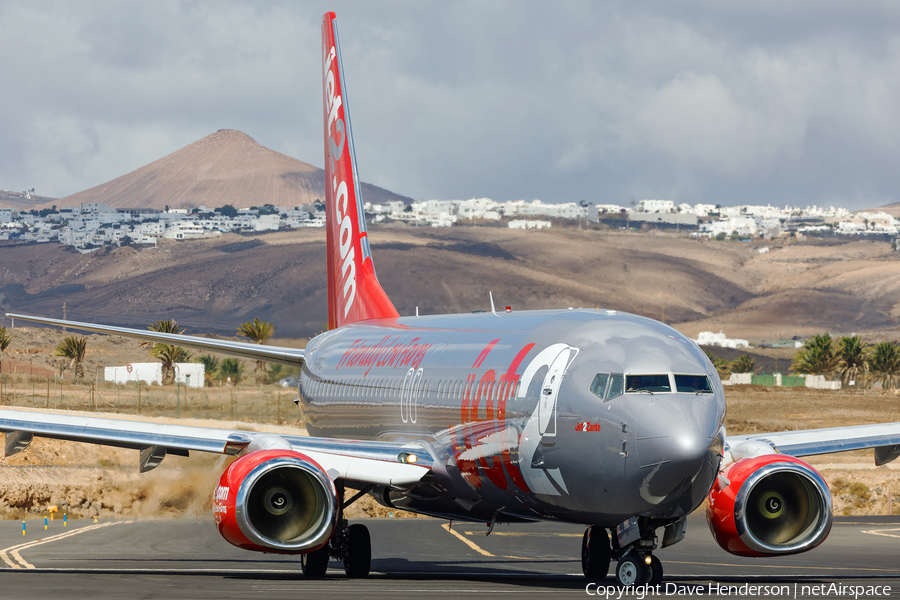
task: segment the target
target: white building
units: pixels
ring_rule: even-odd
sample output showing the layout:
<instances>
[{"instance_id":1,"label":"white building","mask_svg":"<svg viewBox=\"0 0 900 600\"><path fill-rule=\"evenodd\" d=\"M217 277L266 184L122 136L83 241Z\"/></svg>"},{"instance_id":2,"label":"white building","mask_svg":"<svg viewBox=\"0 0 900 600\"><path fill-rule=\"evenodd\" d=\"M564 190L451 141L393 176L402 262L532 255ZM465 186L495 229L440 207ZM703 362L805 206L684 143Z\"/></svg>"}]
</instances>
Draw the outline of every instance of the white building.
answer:
<instances>
[{"instance_id":1,"label":"white building","mask_svg":"<svg viewBox=\"0 0 900 600\"><path fill-rule=\"evenodd\" d=\"M119 384L133 383L139 381L143 381L149 384L162 384L162 365L159 361L152 363L133 363L124 366L106 367L104 371L104 379ZM204 386L205 378L205 366L201 363L176 363L175 367L176 377L176 382L188 387L199 388Z\"/></svg>"},{"instance_id":2,"label":"white building","mask_svg":"<svg viewBox=\"0 0 900 600\"><path fill-rule=\"evenodd\" d=\"M669 212L674 210L674 202L669 200L646 199L639 202L637 208L641 212Z\"/></svg>"},{"instance_id":3,"label":"white building","mask_svg":"<svg viewBox=\"0 0 900 600\"><path fill-rule=\"evenodd\" d=\"M200 224L183 221L179 221L167 228L163 237L167 239L186 240L220 236L222 232L207 232Z\"/></svg>"},{"instance_id":4,"label":"white building","mask_svg":"<svg viewBox=\"0 0 900 600\"><path fill-rule=\"evenodd\" d=\"M550 228L552 224L550 221L538 220L513 220L508 223L508 227L512 229L537 229Z\"/></svg>"}]
</instances>

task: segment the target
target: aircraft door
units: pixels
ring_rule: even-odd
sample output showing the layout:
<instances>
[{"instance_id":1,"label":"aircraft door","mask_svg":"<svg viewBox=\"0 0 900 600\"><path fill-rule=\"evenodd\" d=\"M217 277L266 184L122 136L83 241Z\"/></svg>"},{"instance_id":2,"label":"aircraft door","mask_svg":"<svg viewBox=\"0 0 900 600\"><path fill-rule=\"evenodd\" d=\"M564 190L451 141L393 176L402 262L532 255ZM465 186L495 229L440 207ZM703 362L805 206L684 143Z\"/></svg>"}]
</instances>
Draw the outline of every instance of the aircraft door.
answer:
<instances>
[{"instance_id":1,"label":"aircraft door","mask_svg":"<svg viewBox=\"0 0 900 600\"><path fill-rule=\"evenodd\" d=\"M566 347L552 362L542 384L538 406L538 421L540 434L544 437L555 437L557 429L557 398L561 383L567 367L570 361L570 350Z\"/></svg>"}]
</instances>

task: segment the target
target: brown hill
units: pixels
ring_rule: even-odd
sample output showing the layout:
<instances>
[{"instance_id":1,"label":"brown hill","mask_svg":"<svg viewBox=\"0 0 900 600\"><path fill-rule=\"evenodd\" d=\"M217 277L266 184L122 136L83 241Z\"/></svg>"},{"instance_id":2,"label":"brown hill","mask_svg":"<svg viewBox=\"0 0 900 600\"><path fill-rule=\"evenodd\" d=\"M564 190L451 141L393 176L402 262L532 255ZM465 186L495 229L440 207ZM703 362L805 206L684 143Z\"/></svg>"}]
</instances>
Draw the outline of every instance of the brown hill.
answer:
<instances>
[{"instance_id":1,"label":"brown hill","mask_svg":"<svg viewBox=\"0 0 900 600\"><path fill-rule=\"evenodd\" d=\"M900 218L900 203L893 203L891 204L875 208L864 209L864 212L884 212L896 218Z\"/></svg>"},{"instance_id":2,"label":"brown hill","mask_svg":"<svg viewBox=\"0 0 900 600\"><path fill-rule=\"evenodd\" d=\"M831 245L804 243L773 245L768 253L758 254L758 245L688 239L673 234L554 229L537 232L484 227L439 229L392 226L370 227L370 237L380 280L402 315L462 312L489 308L488 292L492 291L497 305L523 309L574 307L610 308L665 319L690 336L707 329L759 342L821 332L862 334L867 340L896 339L900 328L900 253L891 251L888 243L862 240ZM232 336L238 324L256 316L276 323L278 336L295 337L317 334L326 321L324 230L305 229L254 236L227 235L220 239L191 242L165 242L155 249L109 248L85 256L49 244L0 248L0 309L60 317L64 301L72 319L142 327L162 317L174 317L192 333L212 332Z\"/></svg>"},{"instance_id":3,"label":"brown hill","mask_svg":"<svg viewBox=\"0 0 900 600\"><path fill-rule=\"evenodd\" d=\"M196 207L202 205L217 207L227 204L240 208L268 204L293 207L324 199L324 170L264 147L242 132L234 130L220 130L154 162L113 180L55 201L60 206L77 206L83 203L101 203L120 208L135 208ZM362 183L364 198L372 203L412 200L371 184Z\"/></svg>"},{"instance_id":4,"label":"brown hill","mask_svg":"<svg viewBox=\"0 0 900 600\"><path fill-rule=\"evenodd\" d=\"M17 211L28 211L37 208L49 207L57 202L57 200L49 197L38 196L33 194L28 194L24 192L16 192L0 190L0 208L11 208Z\"/></svg>"}]
</instances>

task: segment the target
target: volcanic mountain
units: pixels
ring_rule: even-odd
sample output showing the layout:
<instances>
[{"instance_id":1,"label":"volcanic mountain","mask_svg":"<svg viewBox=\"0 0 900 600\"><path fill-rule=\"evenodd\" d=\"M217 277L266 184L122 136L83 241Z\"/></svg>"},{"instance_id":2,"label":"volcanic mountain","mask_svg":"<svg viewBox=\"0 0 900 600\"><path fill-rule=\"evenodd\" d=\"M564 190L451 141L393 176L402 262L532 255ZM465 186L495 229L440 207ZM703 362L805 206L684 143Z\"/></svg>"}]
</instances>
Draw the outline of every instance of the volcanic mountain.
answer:
<instances>
[{"instance_id":1,"label":"volcanic mountain","mask_svg":"<svg viewBox=\"0 0 900 600\"><path fill-rule=\"evenodd\" d=\"M324 170L264 147L243 132L223 129L156 161L113 180L55 201L58 206L77 206L83 203L100 203L119 208L135 208L196 207L202 205L217 207L228 204L238 208L271 204L277 206L293 207L324 199ZM411 199L370 184L362 183L365 201L376 203L399 201L410 203Z\"/></svg>"}]
</instances>

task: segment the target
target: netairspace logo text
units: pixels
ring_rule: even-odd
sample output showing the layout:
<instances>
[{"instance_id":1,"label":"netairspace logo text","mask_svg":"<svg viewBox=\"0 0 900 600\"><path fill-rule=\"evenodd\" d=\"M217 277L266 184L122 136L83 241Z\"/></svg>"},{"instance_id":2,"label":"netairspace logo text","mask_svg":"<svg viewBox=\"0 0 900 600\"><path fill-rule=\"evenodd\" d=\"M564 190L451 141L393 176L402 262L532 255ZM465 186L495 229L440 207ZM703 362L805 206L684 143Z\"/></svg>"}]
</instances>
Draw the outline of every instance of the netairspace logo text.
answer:
<instances>
[{"instance_id":1,"label":"netairspace logo text","mask_svg":"<svg viewBox=\"0 0 900 600\"><path fill-rule=\"evenodd\" d=\"M873 598L890 596L892 587L873 585L846 585L837 583L808 585L800 583L776 585L744 584L736 585L714 583L693 585L670 583L627 587L605 586L590 582L585 589L587 595L612 599L633 598L637 600L643 600L648 597L665 596L699 597L706 596L766 597L798 598L824 596L854 598Z\"/></svg>"}]
</instances>

